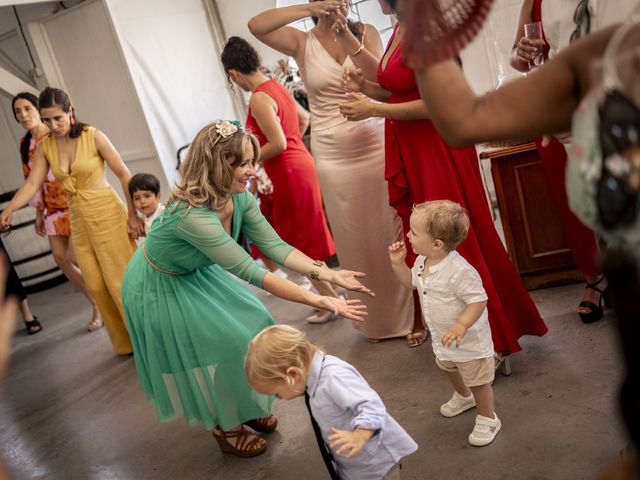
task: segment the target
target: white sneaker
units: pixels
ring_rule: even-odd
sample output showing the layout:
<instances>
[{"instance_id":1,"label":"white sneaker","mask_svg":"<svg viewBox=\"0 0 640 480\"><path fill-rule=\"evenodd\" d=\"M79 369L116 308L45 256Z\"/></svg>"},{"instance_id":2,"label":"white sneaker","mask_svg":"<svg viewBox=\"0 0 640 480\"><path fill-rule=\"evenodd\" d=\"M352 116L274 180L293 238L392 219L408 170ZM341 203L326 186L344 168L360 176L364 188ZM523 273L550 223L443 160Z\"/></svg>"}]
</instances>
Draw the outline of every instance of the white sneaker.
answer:
<instances>
[{"instance_id":1,"label":"white sneaker","mask_svg":"<svg viewBox=\"0 0 640 480\"><path fill-rule=\"evenodd\" d=\"M313 314L306 318L306 322L313 324L319 324L327 322L335 317L334 313L329 311L321 310L322 311L317 311Z\"/></svg>"},{"instance_id":2,"label":"white sneaker","mask_svg":"<svg viewBox=\"0 0 640 480\"><path fill-rule=\"evenodd\" d=\"M477 414L474 428L468 439L469 444L480 447L487 445L492 442L501 428L501 422L494 412L494 419Z\"/></svg>"},{"instance_id":3,"label":"white sneaker","mask_svg":"<svg viewBox=\"0 0 640 480\"><path fill-rule=\"evenodd\" d=\"M445 417L453 417L458 415L469 409L473 408L476 404L473 395L466 397L463 396L456 391L455 390L453 395L449 401L441 405L440 410L441 415Z\"/></svg>"}]
</instances>

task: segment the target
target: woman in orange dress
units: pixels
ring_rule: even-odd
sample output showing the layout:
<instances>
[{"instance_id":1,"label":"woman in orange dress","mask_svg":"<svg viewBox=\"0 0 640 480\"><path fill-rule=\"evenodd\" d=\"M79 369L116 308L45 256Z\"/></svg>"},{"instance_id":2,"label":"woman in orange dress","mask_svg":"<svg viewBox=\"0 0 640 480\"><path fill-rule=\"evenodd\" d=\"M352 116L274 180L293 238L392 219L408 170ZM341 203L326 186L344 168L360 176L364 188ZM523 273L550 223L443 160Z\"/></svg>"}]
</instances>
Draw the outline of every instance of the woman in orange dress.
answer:
<instances>
[{"instance_id":1,"label":"woman in orange dress","mask_svg":"<svg viewBox=\"0 0 640 480\"><path fill-rule=\"evenodd\" d=\"M97 307L87 290L83 277L76 263L72 245L70 241L71 235L69 209L65 192L49 170L42 186L29 203L36 209L35 231L39 235L48 237L54 260L64 274L87 298L93 306L92 320L87 324L88 331L94 331L102 327L102 320ZM30 93L24 92L16 95L12 101L12 108L15 118L27 132L20 142L20 149L24 178L28 178L32 168L36 147L49 133L49 129L42 122L37 106L37 97Z\"/></svg>"}]
</instances>

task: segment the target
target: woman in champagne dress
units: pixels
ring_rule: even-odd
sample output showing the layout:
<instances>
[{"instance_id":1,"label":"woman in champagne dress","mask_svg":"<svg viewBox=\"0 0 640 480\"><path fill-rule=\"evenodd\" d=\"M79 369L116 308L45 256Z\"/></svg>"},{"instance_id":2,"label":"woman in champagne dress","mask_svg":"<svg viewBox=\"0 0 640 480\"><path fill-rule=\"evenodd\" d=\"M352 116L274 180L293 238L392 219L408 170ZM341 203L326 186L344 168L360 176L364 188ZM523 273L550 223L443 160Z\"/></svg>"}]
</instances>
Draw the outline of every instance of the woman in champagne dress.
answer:
<instances>
[{"instance_id":1,"label":"woman in champagne dress","mask_svg":"<svg viewBox=\"0 0 640 480\"><path fill-rule=\"evenodd\" d=\"M302 78L307 90L311 112L311 149L315 161L328 219L334 238L340 262L354 269L366 272L368 285L377 294L376 298L362 298L368 309L368 319L356 326L364 335L373 340L403 336L410 336L413 328L413 305L411 293L396 281L387 258L387 245L401 238L402 232L400 220L389 205L384 173L383 122L379 119L371 119L360 122L347 122L340 114L338 104L342 102L346 93L341 80L343 70L365 55L381 56L382 51L380 37L373 26L358 24L350 24L361 40L362 49L346 52L333 38L332 27L340 2L325 1L268 10L250 20L249 28L257 38L278 51L294 57L300 68ZM306 33L286 25L292 22L309 16L317 18L317 26Z\"/></svg>"}]
</instances>

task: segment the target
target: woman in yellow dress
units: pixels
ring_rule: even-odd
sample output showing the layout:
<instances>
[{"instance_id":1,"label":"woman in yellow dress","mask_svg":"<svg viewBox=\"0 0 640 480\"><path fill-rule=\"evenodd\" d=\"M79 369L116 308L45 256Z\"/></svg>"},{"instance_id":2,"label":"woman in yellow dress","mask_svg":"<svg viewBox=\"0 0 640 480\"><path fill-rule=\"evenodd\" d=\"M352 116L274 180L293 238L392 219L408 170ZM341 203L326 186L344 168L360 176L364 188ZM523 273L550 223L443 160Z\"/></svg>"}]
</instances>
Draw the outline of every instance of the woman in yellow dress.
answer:
<instances>
[{"instance_id":1,"label":"woman in yellow dress","mask_svg":"<svg viewBox=\"0 0 640 480\"><path fill-rule=\"evenodd\" d=\"M97 306L88 293L82 274L77 266L71 242L70 217L66 194L51 172L49 171L41 189L28 203L36 209L35 231L39 236L47 236L55 263L74 286L80 290L92 304L93 308L92 320L87 324L87 328L91 333L102 327L102 321ZM20 151L24 178L27 179L32 170L37 145L49 134L49 130L42 121L37 106L38 99L33 93L22 92L13 97L12 104L14 117L27 132L20 142Z\"/></svg>"},{"instance_id":2,"label":"woman in yellow dress","mask_svg":"<svg viewBox=\"0 0 640 480\"><path fill-rule=\"evenodd\" d=\"M14 211L27 203L39 190L45 180L49 169L64 189L69 201L71 221L72 240L78 263L91 297L95 300L110 337L114 351L118 355L131 354L132 348L125 324L121 298L121 284L123 273L136 247L133 239L144 233L144 222L137 216L127 188L131 174L112 144L101 131L77 120L68 95L62 90L48 87L39 96L40 115L51 132L37 147L32 171L24 185L20 188L0 217L0 227L9 228ZM107 181L105 173L105 162L119 179L128 202L128 213L119 197Z\"/></svg>"}]
</instances>

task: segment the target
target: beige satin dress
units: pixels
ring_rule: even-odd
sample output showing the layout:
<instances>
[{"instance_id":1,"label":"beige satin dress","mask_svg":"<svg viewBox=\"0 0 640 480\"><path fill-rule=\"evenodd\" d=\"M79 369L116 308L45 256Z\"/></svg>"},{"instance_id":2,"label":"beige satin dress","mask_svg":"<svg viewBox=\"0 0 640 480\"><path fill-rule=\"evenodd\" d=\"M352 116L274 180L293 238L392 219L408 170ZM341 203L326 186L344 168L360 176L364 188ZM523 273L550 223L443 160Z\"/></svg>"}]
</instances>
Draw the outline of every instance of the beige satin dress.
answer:
<instances>
[{"instance_id":1,"label":"beige satin dress","mask_svg":"<svg viewBox=\"0 0 640 480\"><path fill-rule=\"evenodd\" d=\"M411 332L413 325L413 302L411 292L398 282L392 270L387 251L388 245L402 238L402 229L400 219L388 203L387 185L384 176L384 125L382 119L375 118L350 123L340 114L338 105L346 100L346 92L342 86L341 78L344 68L356 68L349 57L342 66L327 52L313 33L308 32L301 75L308 94L311 113L311 151L315 160L323 198L331 230L333 234L341 267L347 269L366 272L365 284L377 294L375 298L352 294L361 298L368 308L368 316L365 322L354 324L366 337L380 339L402 336Z\"/></svg>"}]
</instances>

